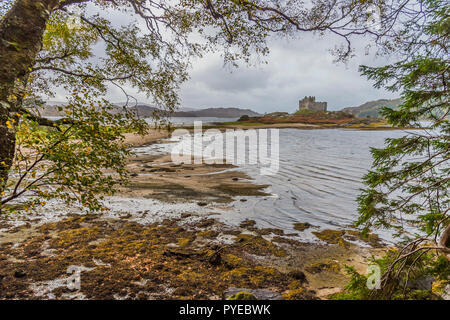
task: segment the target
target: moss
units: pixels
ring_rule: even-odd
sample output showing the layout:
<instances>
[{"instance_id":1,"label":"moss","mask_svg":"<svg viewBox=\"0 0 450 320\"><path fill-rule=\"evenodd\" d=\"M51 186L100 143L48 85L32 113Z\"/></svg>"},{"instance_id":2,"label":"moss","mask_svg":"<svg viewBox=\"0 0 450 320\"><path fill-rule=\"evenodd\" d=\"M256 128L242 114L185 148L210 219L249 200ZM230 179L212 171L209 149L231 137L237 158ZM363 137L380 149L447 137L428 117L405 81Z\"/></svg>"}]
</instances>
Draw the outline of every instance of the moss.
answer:
<instances>
[{"instance_id":1,"label":"moss","mask_svg":"<svg viewBox=\"0 0 450 320\"><path fill-rule=\"evenodd\" d=\"M301 288L302 288L302 282L299 280L295 280L291 282L288 287L289 290L295 290Z\"/></svg>"},{"instance_id":2,"label":"moss","mask_svg":"<svg viewBox=\"0 0 450 320\"><path fill-rule=\"evenodd\" d=\"M123 253L130 255L138 253L145 253L148 242L144 240L138 240L134 241L131 241L126 243L123 247Z\"/></svg>"},{"instance_id":3,"label":"moss","mask_svg":"<svg viewBox=\"0 0 450 320\"><path fill-rule=\"evenodd\" d=\"M261 266L257 266L256 265L255 270L268 275L274 275L276 273L276 269L275 269L271 267Z\"/></svg>"},{"instance_id":4,"label":"moss","mask_svg":"<svg viewBox=\"0 0 450 320\"><path fill-rule=\"evenodd\" d=\"M280 275L281 275L278 271L274 269L269 267L259 266L252 267L242 266L229 271L224 275L226 280L227 279L234 281L243 281L244 286L250 284L253 286L260 286L265 283L270 282L271 277L275 278Z\"/></svg>"},{"instance_id":5,"label":"moss","mask_svg":"<svg viewBox=\"0 0 450 320\"><path fill-rule=\"evenodd\" d=\"M340 267L338 263L332 260L328 260L316 263L315 263L306 268L306 272L307 271L314 274L319 273L323 271L327 271L337 273L340 271Z\"/></svg>"},{"instance_id":6,"label":"moss","mask_svg":"<svg viewBox=\"0 0 450 320\"><path fill-rule=\"evenodd\" d=\"M351 244L343 239L339 239L338 241L338 245L344 248L349 248Z\"/></svg>"},{"instance_id":7,"label":"moss","mask_svg":"<svg viewBox=\"0 0 450 320\"><path fill-rule=\"evenodd\" d=\"M207 228L215 224L217 222L213 219L205 219L201 221L196 224L197 227L202 228Z\"/></svg>"},{"instance_id":8,"label":"moss","mask_svg":"<svg viewBox=\"0 0 450 320\"><path fill-rule=\"evenodd\" d=\"M231 296L228 300L257 300L255 296L251 293L247 292L239 292Z\"/></svg>"},{"instance_id":9,"label":"moss","mask_svg":"<svg viewBox=\"0 0 450 320\"><path fill-rule=\"evenodd\" d=\"M191 242L191 239L189 238L179 238L177 242L180 247L184 247L188 246Z\"/></svg>"},{"instance_id":10,"label":"moss","mask_svg":"<svg viewBox=\"0 0 450 320\"><path fill-rule=\"evenodd\" d=\"M435 294L440 295L443 293L446 286L446 285L450 284L448 281L442 280L437 280L432 283L432 292Z\"/></svg>"},{"instance_id":11,"label":"moss","mask_svg":"<svg viewBox=\"0 0 450 320\"><path fill-rule=\"evenodd\" d=\"M86 228L80 228L68 230L63 231L59 233L58 238L53 240L53 245L61 247L68 247L76 244L78 245L89 242L97 238L100 230L96 227L90 228L84 227Z\"/></svg>"},{"instance_id":12,"label":"moss","mask_svg":"<svg viewBox=\"0 0 450 320\"><path fill-rule=\"evenodd\" d=\"M282 294L283 297L287 300L301 300L305 299L304 294L305 296L305 289L303 288L297 288L299 289L289 290Z\"/></svg>"},{"instance_id":13,"label":"moss","mask_svg":"<svg viewBox=\"0 0 450 320\"><path fill-rule=\"evenodd\" d=\"M216 238L218 236L218 232L213 230L208 230L206 231L200 232L199 231L198 236L206 238Z\"/></svg>"},{"instance_id":14,"label":"moss","mask_svg":"<svg viewBox=\"0 0 450 320\"><path fill-rule=\"evenodd\" d=\"M100 216L78 216L37 228L38 234L30 234L30 238L23 240L19 248L13 248L12 244L0 246L0 257L10 257L11 259L0 259L0 268L3 274L13 274L17 270L23 270L28 276L20 279L8 276L1 280L4 290L0 290L0 299L9 298L36 298L30 287L31 283L53 280L67 276L66 271L70 265L86 266L92 269L83 272L83 279L81 291L88 299L112 299L117 296L133 299L167 299L171 298L196 299L205 299L222 295L225 289L231 287L259 288L270 287L281 291L288 286L292 279L279 271L254 260L252 255L282 253L282 249L258 236L243 236L243 241L224 245L219 248L212 246L206 250L194 241L198 235L196 230L189 230L178 225L179 221L175 219L149 225L142 225L121 219L100 219ZM222 257L218 264L213 264L211 259L206 259L205 251ZM67 290L57 289L52 292L57 299L64 298ZM172 248L168 245L174 243L184 244L189 243L186 247ZM209 219L197 223L209 225L215 221ZM44 250L51 250L51 255L43 254ZM177 289L176 291L166 291L167 287ZM243 249L249 254L242 254Z\"/></svg>"},{"instance_id":15,"label":"moss","mask_svg":"<svg viewBox=\"0 0 450 320\"><path fill-rule=\"evenodd\" d=\"M246 267L238 267L240 268L236 268L230 271L225 274L226 278L228 275L231 279L234 278L241 278L245 277L248 278L248 274L252 272L252 271L250 268Z\"/></svg>"},{"instance_id":16,"label":"moss","mask_svg":"<svg viewBox=\"0 0 450 320\"><path fill-rule=\"evenodd\" d=\"M241 222L239 226L242 228L247 228L254 229L256 224L256 221L254 220L247 219L242 222Z\"/></svg>"},{"instance_id":17,"label":"moss","mask_svg":"<svg viewBox=\"0 0 450 320\"><path fill-rule=\"evenodd\" d=\"M345 241L343 238L345 231L343 230L336 230L326 229L326 230L315 232L312 233L321 240L331 244L338 244L341 242Z\"/></svg>"},{"instance_id":18,"label":"moss","mask_svg":"<svg viewBox=\"0 0 450 320\"><path fill-rule=\"evenodd\" d=\"M306 222L304 223L295 223L294 225L294 229L298 231L302 232L307 229L313 226L310 223Z\"/></svg>"},{"instance_id":19,"label":"moss","mask_svg":"<svg viewBox=\"0 0 450 320\"><path fill-rule=\"evenodd\" d=\"M260 236L256 236L248 234L241 234L236 237L235 242L237 244L245 249L257 254L262 255L272 254L279 257L283 257L287 255L283 248L279 247L271 242L266 240Z\"/></svg>"},{"instance_id":20,"label":"moss","mask_svg":"<svg viewBox=\"0 0 450 320\"><path fill-rule=\"evenodd\" d=\"M72 217L67 219L63 221L56 222L44 224L38 228L41 231L47 233L51 231L57 230L58 231L80 228L81 226L80 222L82 222L85 220L80 219L85 217L81 217L77 216L79 217Z\"/></svg>"},{"instance_id":21,"label":"moss","mask_svg":"<svg viewBox=\"0 0 450 320\"><path fill-rule=\"evenodd\" d=\"M231 267L235 268L241 265L243 260L243 259L239 257L232 254L227 254L223 256L223 259L226 264L227 265Z\"/></svg>"},{"instance_id":22,"label":"moss","mask_svg":"<svg viewBox=\"0 0 450 320\"><path fill-rule=\"evenodd\" d=\"M438 296L427 290L410 290L404 295L401 293L397 294L392 297L393 300L440 300L439 296Z\"/></svg>"},{"instance_id":23,"label":"moss","mask_svg":"<svg viewBox=\"0 0 450 320\"><path fill-rule=\"evenodd\" d=\"M261 229L257 229L256 232L257 233L260 235L265 235L274 234L280 236L284 235L284 231L280 229L274 228L265 228Z\"/></svg>"},{"instance_id":24,"label":"moss","mask_svg":"<svg viewBox=\"0 0 450 320\"><path fill-rule=\"evenodd\" d=\"M202 272L198 272L190 270L185 270L177 276L180 279L185 282L195 283L199 283L200 282L204 279L204 275Z\"/></svg>"},{"instance_id":25,"label":"moss","mask_svg":"<svg viewBox=\"0 0 450 320\"><path fill-rule=\"evenodd\" d=\"M370 234L365 235L356 230L345 230L346 234L346 238L347 237L351 239L351 237L354 237L360 240L369 244L374 247L379 247L383 246L382 242L378 235L373 233L368 233Z\"/></svg>"},{"instance_id":26,"label":"moss","mask_svg":"<svg viewBox=\"0 0 450 320\"><path fill-rule=\"evenodd\" d=\"M324 241L331 244L337 244L345 248L349 248L352 244L346 240L354 241L359 240L369 244L374 247L384 247L382 241L377 234L369 233L368 235L364 235L356 230L333 230L328 229L318 232L312 232L315 236Z\"/></svg>"},{"instance_id":27,"label":"moss","mask_svg":"<svg viewBox=\"0 0 450 320\"><path fill-rule=\"evenodd\" d=\"M229 168L233 168L236 167L232 164L228 163L214 163L210 164L204 164L204 166L209 167L221 169Z\"/></svg>"},{"instance_id":28,"label":"moss","mask_svg":"<svg viewBox=\"0 0 450 320\"><path fill-rule=\"evenodd\" d=\"M256 222L257 221L248 219L241 222L239 226L253 232L255 232L260 235L268 235L272 234L279 235L279 236L284 235L284 231L280 229L274 228L262 228L260 229L256 227Z\"/></svg>"},{"instance_id":29,"label":"moss","mask_svg":"<svg viewBox=\"0 0 450 320\"><path fill-rule=\"evenodd\" d=\"M269 194L262 191L260 190L269 186L265 185L242 184L237 183L235 184L222 184L216 187L216 189L225 193L226 194L233 196L268 196Z\"/></svg>"}]
</instances>

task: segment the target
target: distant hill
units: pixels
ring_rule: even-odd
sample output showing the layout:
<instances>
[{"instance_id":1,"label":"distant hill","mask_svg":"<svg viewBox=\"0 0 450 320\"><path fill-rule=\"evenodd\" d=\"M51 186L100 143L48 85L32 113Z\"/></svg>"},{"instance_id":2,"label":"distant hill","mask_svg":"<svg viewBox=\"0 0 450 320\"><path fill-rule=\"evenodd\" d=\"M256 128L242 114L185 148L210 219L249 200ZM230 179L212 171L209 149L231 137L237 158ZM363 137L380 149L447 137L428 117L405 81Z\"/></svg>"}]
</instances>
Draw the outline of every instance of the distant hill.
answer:
<instances>
[{"instance_id":1,"label":"distant hill","mask_svg":"<svg viewBox=\"0 0 450 320\"><path fill-rule=\"evenodd\" d=\"M261 115L249 109L243 109L230 107L228 108L221 107L219 108L196 109L190 108L181 108L172 114L172 117L208 117L231 118L237 118L244 115L253 116L259 116ZM145 104L138 104L140 105L126 108L131 111L135 110L140 117L152 117L158 110L156 107ZM50 102L40 108L40 113L44 116L64 116L63 112L58 111L58 105L62 105L64 103ZM123 112L122 105L124 104L117 104L113 111L114 114Z\"/></svg>"},{"instance_id":2,"label":"distant hill","mask_svg":"<svg viewBox=\"0 0 450 320\"><path fill-rule=\"evenodd\" d=\"M66 104L62 102L48 102L38 108L40 114L45 117L50 117L65 116L65 113L63 111L59 111L59 106ZM148 105L138 105L134 107L129 107L128 110L136 110L138 114L142 117L148 117L152 116L154 111L157 110L156 108ZM116 114L123 112L122 104L116 104L111 113Z\"/></svg>"},{"instance_id":3,"label":"distant hill","mask_svg":"<svg viewBox=\"0 0 450 320\"><path fill-rule=\"evenodd\" d=\"M244 115L253 116L259 116L261 115L249 109L231 108L225 108L215 108L199 109L195 111L179 111L174 113L172 117L209 117L230 118L235 118L240 117Z\"/></svg>"},{"instance_id":4,"label":"distant hill","mask_svg":"<svg viewBox=\"0 0 450 320\"><path fill-rule=\"evenodd\" d=\"M393 99L392 100L386 99L381 99L374 101L370 101L356 107L348 107L341 110L345 112L350 113L359 118L370 117L374 118L375 117L380 117L379 112L381 108L386 107L395 108L402 103L402 98Z\"/></svg>"}]
</instances>

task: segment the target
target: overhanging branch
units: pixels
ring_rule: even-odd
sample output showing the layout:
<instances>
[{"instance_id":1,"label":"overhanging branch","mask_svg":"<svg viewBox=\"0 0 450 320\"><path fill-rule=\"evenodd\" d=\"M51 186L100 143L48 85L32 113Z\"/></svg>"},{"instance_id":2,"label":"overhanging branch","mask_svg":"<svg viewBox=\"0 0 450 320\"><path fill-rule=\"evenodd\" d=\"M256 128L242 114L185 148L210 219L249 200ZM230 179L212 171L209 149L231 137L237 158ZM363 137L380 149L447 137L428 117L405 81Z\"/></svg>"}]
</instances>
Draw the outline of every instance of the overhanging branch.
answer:
<instances>
[{"instance_id":1,"label":"overhanging branch","mask_svg":"<svg viewBox=\"0 0 450 320\"><path fill-rule=\"evenodd\" d=\"M53 120L49 119L33 114L28 110L27 109L22 107L17 107L19 108L15 108L15 112L25 116L29 119L35 121L40 125L50 127L54 127L58 129L59 131L59 126L62 125L66 125L70 124L73 125L79 123L79 121L67 118L57 119L59 120Z\"/></svg>"}]
</instances>

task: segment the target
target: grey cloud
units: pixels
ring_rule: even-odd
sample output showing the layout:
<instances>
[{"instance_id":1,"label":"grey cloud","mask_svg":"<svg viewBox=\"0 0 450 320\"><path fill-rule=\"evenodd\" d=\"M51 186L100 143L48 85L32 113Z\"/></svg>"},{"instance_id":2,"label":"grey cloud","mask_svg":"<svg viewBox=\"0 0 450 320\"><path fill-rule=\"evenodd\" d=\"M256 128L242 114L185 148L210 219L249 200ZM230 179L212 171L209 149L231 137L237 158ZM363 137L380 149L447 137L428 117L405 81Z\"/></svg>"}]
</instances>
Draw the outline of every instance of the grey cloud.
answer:
<instances>
[{"instance_id":1,"label":"grey cloud","mask_svg":"<svg viewBox=\"0 0 450 320\"><path fill-rule=\"evenodd\" d=\"M262 64L255 67L242 66L237 69L225 69L220 54L210 54L193 62L190 73L191 77L182 87L180 93L182 106L198 108L229 106L245 108L251 108L256 111L261 112L283 111L292 112L296 110L299 99L306 95L315 95L319 101L328 101L329 109L336 110L345 107L358 105L370 100L382 98L393 98L399 96L382 90L374 89L371 83L359 75L358 68L359 64L376 65L385 64L388 60L379 58L375 59L373 53L369 55L364 54L364 48L366 44L362 38L356 42L358 46L357 56L351 59L347 65L333 63L333 58L329 51L337 43L337 39L329 36L321 38L308 34L301 34L299 38L286 40L278 39L271 40L269 44L272 53L267 57L268 64ZM112 86L108 97L113 101L124 101L123 92ZM126 23L126 17L122 14L113 13L109 16L115 25ZM152 103L145 95L137 93L134 89L127 87L127 91L135 96L143 103ZM55 91L57 100L62 100L66 93L59 89Z\"/></svg>"},{"instance_id":2,"label":"grey cloud","mask_svg":"<svg viewBox=\"0 0 450 320\"><path fill-rule=\"evenodd\" d=\"M364 44L361 40L357 56L346 65L333 63L333 58L329 51L335 43L331 38L319 38L307 35L301 39L291 40L275 40L270 43L271 53L268 58L268 64L253 68L242 67L231 73L223 69L222 61L215 56L209 56L200 61L195 62L191 73L192 79L185 84L181 91L182 105L192 107L224 106L249 107L260 112L270 112L275 110L292 112L297 108L298 100L306 95L315 95L319 101L328 101L330 109L334 110L349 106L355 106L370 100L382 98L395 98L394 94L381 90L374 89L371 83L359 75L358 68L359 64L378 65L388 62L382 59L374 60L374 54L364 56ZM207 65L206 69L202 64Z\"/></svg>"},{"instance_id":3,"label":"grey cloud","mask_svg":"<svg viewBox=\"0 0 450 320\"><path fill-rule=\"evenodd\" d=\"M251 69L245 69L241 68L230 72L223 68L217 68L218 64L213 64L207 69L200 72L194 72L194 76L190 79L191 84L198 83L208 89L215 92L227 92L231 94L238 94L260 89L263 89L269 85L270 74L268 71Z\"/></svg>"}]
</instances>

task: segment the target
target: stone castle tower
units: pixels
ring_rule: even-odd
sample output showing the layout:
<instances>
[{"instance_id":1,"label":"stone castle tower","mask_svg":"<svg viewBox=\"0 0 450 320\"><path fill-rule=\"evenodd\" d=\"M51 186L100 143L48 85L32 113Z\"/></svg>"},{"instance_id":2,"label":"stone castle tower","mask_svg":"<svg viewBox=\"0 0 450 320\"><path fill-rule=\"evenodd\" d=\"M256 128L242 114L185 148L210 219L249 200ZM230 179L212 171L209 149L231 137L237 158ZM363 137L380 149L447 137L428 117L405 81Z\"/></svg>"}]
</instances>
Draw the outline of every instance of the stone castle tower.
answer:
<instances>
[{"instance_id":1,"label":"stone castle tower","mask_svg":"<svg viewBox=\"0 0 450 320\"><path fill-rule=\"evenodd\" d=\"M299 110L303 110L320 111L326 112L327 110L327 102L316 102L314 96L305 97L305 98L299 101Z\"/></svg>"}]
</instances>

